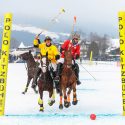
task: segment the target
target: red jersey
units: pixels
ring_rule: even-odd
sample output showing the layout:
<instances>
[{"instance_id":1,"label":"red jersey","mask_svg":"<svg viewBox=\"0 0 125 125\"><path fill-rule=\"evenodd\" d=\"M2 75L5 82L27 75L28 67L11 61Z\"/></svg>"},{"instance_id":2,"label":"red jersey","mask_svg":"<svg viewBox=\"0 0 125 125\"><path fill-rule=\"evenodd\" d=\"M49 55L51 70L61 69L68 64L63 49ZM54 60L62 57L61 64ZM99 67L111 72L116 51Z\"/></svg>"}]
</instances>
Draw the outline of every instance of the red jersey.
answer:
<instances>
[{"instance_id":1,"label":"red jersey","mask_svg":"<svg viewBox=\"0 0 125 125\"><path fill-rule=\"evenodd\" d=\"M63 50L61 53L61 58L64 58L64 52L67 50L69 49L67 48L71 48L72 54L72 55L75 59L76 55L79 55L80 57L80 45L78 44L73 45L72 41L70 40L66 40L61 47Z\"/></svg>"}]
</instances>

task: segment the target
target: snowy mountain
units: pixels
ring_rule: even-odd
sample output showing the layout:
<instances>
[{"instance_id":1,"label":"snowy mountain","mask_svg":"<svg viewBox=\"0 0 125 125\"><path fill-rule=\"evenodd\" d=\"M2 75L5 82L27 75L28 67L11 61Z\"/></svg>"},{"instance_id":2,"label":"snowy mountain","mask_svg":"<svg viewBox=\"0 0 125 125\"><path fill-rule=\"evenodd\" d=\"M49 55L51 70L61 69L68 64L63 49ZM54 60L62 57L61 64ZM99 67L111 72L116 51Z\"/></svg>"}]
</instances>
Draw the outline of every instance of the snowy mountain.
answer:
<instances>
[{"instance_id":1,"label":"snowy mountain","mask_svg":"<svg viewBox=\"0 0 125 125\"><path fill-rule=\"evenodd\" d=\"M33 44L33 39L34 41L35 36L41 32L43 33L40 35L40 39L43 40L44 40L45 36L49 36L52 37L53 41L59 42L60 40L63 41L68 38L70 34L66 33L61 33L51 32L47 30L43 29L33 26L28 25L24 25L18 24L20 25L14 24L12 26L12 34L11 38L15 38L18 42L19 40L19 43L23 41L25 45L30 46ZM2 32L2 26L0 26L0 32ZM1 42L1 38L0 36L0 40Z\"/></svg>"},{"instance_id":2,"label":"snowy mountain","mask_svg":"<svg viewBox=\"0 0 125 125\"><path fill-rule=\"evenodd\" d=\"M24 26L20 24L20 25L13 24L12 26L12 30L15 31L21 31L30 33L38 35L37 34L41 33L39 32L44 32L42 34L46 36L47 35L52 37L53 38L57 38L58 40L59 37L56 33L47 31L48 30L38 28L33 26Z\"/></svg>"},{"instance_id":3,"label":"snowy mountain","mask_svg":"<svg viewBox=\"0 0 125 125\"><path fill-rule=\"evenodd\" d=\"M41 32L43 33L40 36L41 41L44 40L44 39L46 35L51 36L54 42L59 43L60 41L64 41L65 39L69 38L70 34L68 33L61 33L51 32L47 30L36 27L35 26L27 25L18 24L17 26L17 24L13 24L12 27L12 34L11 38L13 38L17 40L18 41L18 45L17 45L18 47L21 42L22 42L27 46L31 46L33 45L33 41L36 35L40 33ZM110 50L114 48L118 48L120 46L119 43L119 39L111 39L110 42L110 47L107 49ZM0 35L3 35L2 34L2 26L0 26L0 33L1 31ZM1 36L0 37L0 42L1 40Z\"/></svg>"}]
</instances>

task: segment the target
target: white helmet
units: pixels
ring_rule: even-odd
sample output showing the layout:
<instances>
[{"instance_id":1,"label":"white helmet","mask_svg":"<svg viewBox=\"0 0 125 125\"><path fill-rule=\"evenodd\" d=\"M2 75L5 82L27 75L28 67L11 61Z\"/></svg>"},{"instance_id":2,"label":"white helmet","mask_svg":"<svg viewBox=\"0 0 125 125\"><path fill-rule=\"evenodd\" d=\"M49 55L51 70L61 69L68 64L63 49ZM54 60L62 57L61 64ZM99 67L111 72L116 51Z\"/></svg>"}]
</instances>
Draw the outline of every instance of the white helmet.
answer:
<instances>
[{"instance_id":1,"label":"white helmet","mask_svg":"<svg viewBox=\"0 0 125 125\"><path fill-rule=\"evenodd\" d=\"M80 39L80 35L77 33L73 33L71 37L72 37L72 41L74 39Z\"/></svg>"}]
</instances>

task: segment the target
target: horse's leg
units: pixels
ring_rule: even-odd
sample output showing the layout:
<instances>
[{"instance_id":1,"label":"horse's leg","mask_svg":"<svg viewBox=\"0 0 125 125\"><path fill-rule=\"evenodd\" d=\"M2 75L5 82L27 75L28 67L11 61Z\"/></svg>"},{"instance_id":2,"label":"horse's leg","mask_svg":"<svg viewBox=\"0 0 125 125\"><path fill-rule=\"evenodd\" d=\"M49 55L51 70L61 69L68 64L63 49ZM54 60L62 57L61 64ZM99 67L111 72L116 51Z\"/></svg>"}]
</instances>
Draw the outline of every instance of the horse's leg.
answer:
<instances>
[{"instance_id":1,"label":"horse's leg","mask_svg":"<svg viewBox=\"0 0 125 125\"><path fill-rule=\"evenodd\" d=\"M55 100L55 89L53 87L53 90L52 99Z\"/></svg>"},{"instance_id":2,"label":"horse's leg","mask_svg":"<svg viewBox=\"0 0 125 125\"><path fill-rule=\"evenodd\" d=\"M70 96L72 89L73 88L69 88L69 90L67 94L67 97L68 107L71 105L70 100Z\"/></svg>"},{"instance_id":3,"label":"horse's leg","mask_svg":"<svg viewBox=\"0 0 125 125\"><path fill-rule=\"evenodd\" d=\"M37 67L36 71L33 72L35 72L34 75L32 84L32 88L35 88L37 85L37 80L41 72L41 68Z\"/></svg>"},{"instance_id":4,"label":"horse's leg","mask_svg":"<svg viewBox=\"0 0 125 125\"><path fill-rule=\"evenodd\" d=\"M21 93L24 94L27 92L28 88L29 85L32 78L30 77L28 77L28 78L25 90L23 90L25 91Z\"/></svg>"},{"instance_id":5,"label":"horse's leg","mask_svg":"<svg viewBox=\"0 0 125 125\"><path fill-rule=\"evenodd\" d=\"M64 98L64 105L67 109L68 107L68 105L66 92L66 88L63 88Z\"/></svg>"},{"instance_id":6,"label":"horse's leg","mask_svg":"<svg viewBox=\"0 0 125 125\"><path fill-rule=\"evenodd\" d=\"M48 103L51 107L55 102L55 92L54 91L56 90L52 89L52 91L49 91L49 98Z\"/></svg>"},{"instance_id":7,"label":"horse's leg","mask_svg":"<svg viewBox=\"0 0 125 125\"><path fill-rule=\"evenodd\" d=\"M76 85L74 85L73 88L73 99L72 104L75 105L76 105L78 101L77 98L76 89Z\"/></svg>"},{"instance_id":8,"label":"horse's leg","mask_svg":"<svg viewBox=\"0 0 125 125\"><path fill-rule=\"evenodd\" d=\"M32 87L36 94L37 93L39 92L36 90L37 84L37 80L40 75L41 71L41 68L38 67L37 72L36 70L35 74L33 78Z\"/></svg>"},{"instance_id":9,"label":"horse's leg","mask_svg":"<svg viewBox=\"0 0 125 125\"><path fill-rule=\"evenodd\" d=\"M33 87L32 87L35 93L37 94L39 92L36 90L36 86L35 86ZM32 84L33 86L33 81Z\"/></svg>"},{"instance_id":10,"label":"horse's leg","mask_svg":"<svg viewBox=\"0 0 125 125\"><path fill-rule=\"evenodd\" d=\"M42 111L44 111L43 102L43 92L42 88L39 88L40 97L38 101L38 103L40 106L40 111L44 112Z\"/></svg>"},{"instance_id":11,"label":"horse's leg","mask_svg":"<svg viewBox=\"0 0 125 125\"><path fill-rule=\"evenodd\" d=\"M63 105L62 100L63 96L61 88L60 90L60 100L59 109L63 109Z\"/></svg>"}]
</instances>

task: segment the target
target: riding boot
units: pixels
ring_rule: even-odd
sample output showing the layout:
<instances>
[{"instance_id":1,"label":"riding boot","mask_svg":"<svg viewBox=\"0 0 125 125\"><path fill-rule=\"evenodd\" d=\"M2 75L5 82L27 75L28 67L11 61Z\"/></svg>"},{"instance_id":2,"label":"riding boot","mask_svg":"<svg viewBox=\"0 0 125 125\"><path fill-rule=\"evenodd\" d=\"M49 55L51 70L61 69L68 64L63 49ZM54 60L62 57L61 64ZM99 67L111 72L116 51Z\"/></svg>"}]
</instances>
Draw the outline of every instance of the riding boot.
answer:
<instances>
[{"instance_id":1,"label":"riding boot","mask_svg":"<svg viewBox=\"0 0 125 125\"><path fill-rule=\"evenodd\" d=\"M58 94L60 92L59 83L61 71L62 64L60 63L58 64L57 65L57 69L55 79L54 77L55 87Z\"/></svg>"},{"instance_id":2,"label":"riding boot","mask_svg":"<svg viewBox=\"0 0 125 125\"><path fill-rule=\"evenodd\" d=\"M56 78L55 76L54 81L59 83L61 70L62 64L61 63L57 64Z\"/></svg>"},{"instance_id":3,"label":"riding boot","mask_svg":"<svg viewBox=\"0 0 125 125\"><path fill-rule=\"evenodd\" d=\"M56 71L53 71L53 78L57 77L56 76Z\"/></svg>"},{"instance_id":4,"label":"riding boot","mask_svg":"<svg viewBox=\"0 0 125 125\"><path fill-rule=\"evenodd\" d=\"M75 64L74 67L75 74L77 78L77 85L80 85L81 83L79 79L79 68L78 64Z\"/></svg>"},{"instance_id":5,"label":"riding boot","mask_svg":"<svg viewBox=\"0 0 125 125\"><path fill-rule=\"evenodd\" d=\"M56 92L59 93L60 93L60 90L58 82L54 81L54 87L56 88ZM53 78L57 77L56 76L56 72L53 72Z\"/></svg>"},{"instance_id":6,"label":"riding boot","mask_svg":"<svg viewBox=\"0 0 125 125\"><path fill-rule=\"evenodd\" d=\"M37 85L37 80L41 72L41 68L38 67L35 73L33 80L32 88L35 88Z\"/></svg>"},{"instance_id":7,"label":"riding boot","mask_svg":"<svg viewBox=\"0 0 125 125\"><path fill-rule=\"evenodd\" d=\"M77 85L80 85L81 83L79 79L79 73L75 73L77 78Z\"/></svg>"}]
</instances>

